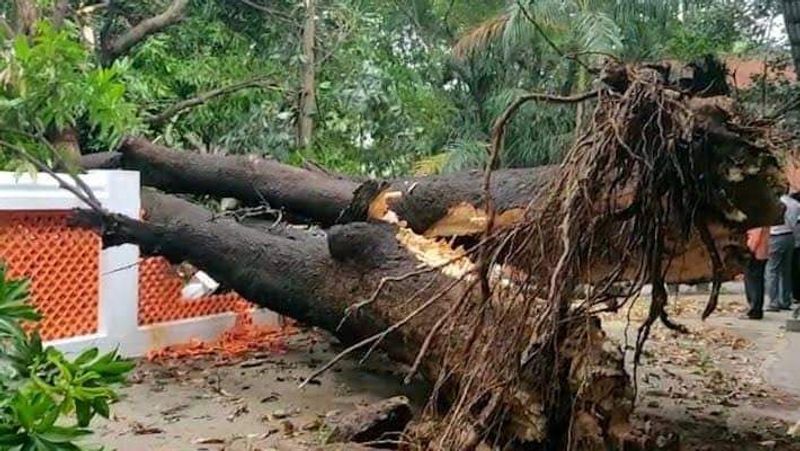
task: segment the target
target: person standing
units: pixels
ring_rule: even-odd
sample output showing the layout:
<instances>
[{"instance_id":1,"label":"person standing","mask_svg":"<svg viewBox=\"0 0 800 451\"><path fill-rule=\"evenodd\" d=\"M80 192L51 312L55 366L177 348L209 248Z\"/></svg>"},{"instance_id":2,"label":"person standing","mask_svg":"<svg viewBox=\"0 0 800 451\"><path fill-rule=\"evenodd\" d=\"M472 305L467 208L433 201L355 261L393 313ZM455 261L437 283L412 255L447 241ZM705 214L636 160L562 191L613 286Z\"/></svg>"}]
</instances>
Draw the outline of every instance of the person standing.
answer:
<instances>
[{"instance_id":1,"label":"person standing","mask_svg":"<svg viewBox=\"0 0 800 451\"><path fill-rule=\"evenodd\" d=\"M749 309L744 319L763 319L763 309L765 282L765 269L769 255L768 248L770 233L770 227L761 227L748 230L747 235L747 245L752 254L745 271L744 278L745 292L749 307Z\"/></svg>"},{"instance_id":2,"label":"person standing","mask_svg":"<svg viewBox=\"0 0 800 451\"><path fill-rule=\"evenodd\" d=\"M770 227L769 248L769 257L766 267L766 286L770 303L766 310L774 312L782 310L790 310L792 298L792 257L795 245L794 233L800 216L800 202L785 194L780 199L785 208L783 224Z\"/></svg>"},{"instance_id":3,"label":"person standing","mask_svg":"<svg viewBox=\"0 0 800 451\"><path fill-rule=\"evenodd\" d=\"M792 258L792 276L793 296L794 303L800 303L800 218L798 218L798 222L794 226L794 231L795 245ZM789 195L796 202L800 203L800 192L795 192Z\"/></svg>"}]
</instances>

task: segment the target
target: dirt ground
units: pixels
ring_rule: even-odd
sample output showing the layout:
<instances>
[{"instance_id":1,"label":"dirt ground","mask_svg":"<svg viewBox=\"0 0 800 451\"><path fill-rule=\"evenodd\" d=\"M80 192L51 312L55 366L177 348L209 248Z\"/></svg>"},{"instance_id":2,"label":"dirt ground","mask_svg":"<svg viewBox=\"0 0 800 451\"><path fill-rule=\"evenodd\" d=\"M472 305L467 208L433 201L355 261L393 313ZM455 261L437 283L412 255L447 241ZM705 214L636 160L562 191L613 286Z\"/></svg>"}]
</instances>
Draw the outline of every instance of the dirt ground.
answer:
<instances>
[{"instance_id":1,"label":"dirt ground","mask_svg":"<svg viewBox=\"0 0 800 451\"><path fill-rule=\"evenodd\" d=\"M299 445L313 445L325 440L325 418L353 410L356 406L397 395L407 395L418 408L425 400L426 386L421 380L404 387L402 383L403 369L378 356L360 366L356 359L347 359L337 367L300 391L297 387L302 380L333 356L338 348L321 333L306 330L291 338L286 354L252 353L236 360L212 358L139 364L129 387L122 389L122 399L113 408L113 419L99 424L94 442L117 450L248 450L295 449ZM744 302L740 295L727 295L721 300L721 311L704 324L698 320L705 299L687 295L671 301L673 317L691 328L690 335L679 335L656 326L637 374L636 424L658 438L659 449L704 450L752 450L767 449L800 450L800 438L795 439L788 433L800 418L800 333L786 333L782 327L789 313L769 314L763 322L738 320ZM604 318L604 328L612 338L625 347L627 312ZM647 301L642 299L632 310L628 336L629 350L635 340L636 327L646 313Z\"/></svg>"}]
</instances>

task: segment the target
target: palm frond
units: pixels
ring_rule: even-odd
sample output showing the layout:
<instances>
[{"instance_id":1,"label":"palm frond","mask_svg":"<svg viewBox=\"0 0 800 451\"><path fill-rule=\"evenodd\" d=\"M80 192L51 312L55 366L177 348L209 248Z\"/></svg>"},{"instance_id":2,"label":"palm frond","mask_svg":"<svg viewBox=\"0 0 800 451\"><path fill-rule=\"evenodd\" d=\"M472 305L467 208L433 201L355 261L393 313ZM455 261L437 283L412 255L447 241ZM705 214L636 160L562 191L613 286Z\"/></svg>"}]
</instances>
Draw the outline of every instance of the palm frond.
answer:
<instances>
[{"instance_id":1,"label":"palm frond","mask_svg":"<svg viewBox=\"0 0 800 451\"><path fill-rule=\"evenodd\" d=\"M580 15L577 28L577 36L580 43L582 52L616 54L622 50L622 31L613 18L604 12L596 11L584 12Z\"/></svg>"},{"instance_id":2,"label":"palm frond","mask_svg":"<svg viewBox=\"0 0 800 451\"><path fill-rule=\"evenodd\" d=\"M441 173L446 165L451 155L446 152L421 158L412 164L412 171L415 176L423 177Z\"/></svg>"},{"instance_id":3,"label":"palm frond","mask_svg":"<svg viewBox=\"0 0 800 451\"><path fill-rule=\"evenodd\" d=\"M488 155L487 151L488 143L483 141L468 139L460 139L449 144L446 149L447 161L443 168L442 172L448 173L483 167Z\"/></svg>"},{"instance_id":4,"label":"palm frond","mask_svg":"<svg viewBox=\"0 0 800 451\"><path fill-rule=\"evenodd\" d=\"M451 52L456 59L462 60L468 57L478 50L485 48L503 34L511 16L507 13L489 19L485 21L461 36L453 47Z\"/></svg>"}]
</instances>

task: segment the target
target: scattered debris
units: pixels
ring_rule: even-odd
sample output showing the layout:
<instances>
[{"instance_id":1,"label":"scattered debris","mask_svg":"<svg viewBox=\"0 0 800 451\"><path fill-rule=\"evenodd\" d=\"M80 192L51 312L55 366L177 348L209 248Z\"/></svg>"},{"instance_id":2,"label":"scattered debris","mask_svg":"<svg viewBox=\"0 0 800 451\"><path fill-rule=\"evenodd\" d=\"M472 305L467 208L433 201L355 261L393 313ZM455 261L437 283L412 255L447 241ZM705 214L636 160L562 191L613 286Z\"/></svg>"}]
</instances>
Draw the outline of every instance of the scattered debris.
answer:
<instances>
[{"instance_id":1,"label":"scattered debris","mask_svg":"<svg viewBox=\"0 0 800 451\"><path fill-rule=\"evenodd\" d=\"M141 435L160 434L164 432L163 429L153 426L146 426L139 422L135 421L131 424L131 432L135 435Z\"/></svg>"},{"instance_id":2,"label":"scattered debris","mask_svg":"<svg viewBox=\"0 0 800 451\"><path fill-rule=\"evenodd\" d=\"M800 421L796 423L788 429L787 434L791 437L795 438L800 437Z\"/></svg>"},{"instance_id":3,"label":"scattered debris","mask_svg":"<svg viewBox=\"0 0 800 451\"><path fill-rule=\"evenodd\" d=\"M229 330L225 332L216 340L212 342L206 342L199 340L193 340L186 344L170 346L149 352L147 358L151 361L163 361L171 359L180 359L214 355L218 357L228 359L241 356L248 352L258 352L262 355L284 354L286 350L285 342L286 338L296 333L295 327L291 323L281 327L254 324L250 309L236 312L237 316L234 326Z\"/></svg>"},{"instance_id":4,"label":"scattered debris","mask_svg":"<svg viewBox=\"0 0 800 451\"><path fill-rule=\"evenodd\" d=\"M360 408L351 413L329 419L331 432L327 438L327 443L344 442L354 442L361 443L379 440L383 438L388 434L398 434L402 432L412 417L411 407L408 398L401 396L397 396Z\"/></svg>"},{"instance_id":5,"label":"scattered debris","mask_svg":"<svg viewBox=\"0 0 800 451\"><path fill-rule=\"evenodd\" d=\"M198 444L218 444L223 445L227 443L226 440L218 438L199 438L192 441L194 442L191 443Z\"/></svg>"},{"instance_id":6,"label":"scattered debris","mask_svg":"<svg viewBox=\"0 0 800 451\"><path fill-rule=\"evenodd\" d=\"M226 419L230 422L232 422L237 418L240 416L249 412L249 408L248 408L247 404L243 403L237 406L232 413L228 415Z\"/></svg>"},{"instance_id":7,"label":"scattered debris","mask_svg":"<svg viewBox=\"0 0 800 451\"><path fill-rule=\"evenodd\" d=\"M306 431L314 431L318 430L322 427L323 423L319 418L318 418L306 423L301 426L301 430Z\"/></svg>"},{"instance_id":8,"label":"scattered debris","mask_svg":"<svg viewBox=\"0 0 800 451\"><path fill-rule=\"evenodd\" d=\"M260 403L268 403L275 402L279 400L280 396L278 393L274 392L269 395L270 396L265 397L260 400Z\"/></svg>"},{"instance_id":9,"label":"scattered debris","mask_svg":"<svg viewBox=\"0 0 800 451\"><path fill-rule=\"evenodd\" d=\"M295 427L293 423L289 420L285 420L281 422L283 433L283 434L288 437L293 435L295 431Z\"/></svg>"}]
</instances>

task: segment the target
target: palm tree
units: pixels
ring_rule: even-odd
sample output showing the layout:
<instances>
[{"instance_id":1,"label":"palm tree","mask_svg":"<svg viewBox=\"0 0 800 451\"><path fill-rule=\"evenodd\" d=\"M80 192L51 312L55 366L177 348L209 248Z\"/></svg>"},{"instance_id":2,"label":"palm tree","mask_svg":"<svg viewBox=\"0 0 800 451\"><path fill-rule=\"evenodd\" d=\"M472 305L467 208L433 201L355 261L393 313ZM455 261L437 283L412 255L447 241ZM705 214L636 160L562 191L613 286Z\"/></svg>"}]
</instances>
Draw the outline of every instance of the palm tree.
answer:
<instances>
[{"instance_id":1,"label":"palm tree","mask_svg":"<svg viewBox=\"0 0 800 451\"><path fill-rule=\"evenodd\" d=\"M485 158L485 145L492 121L522 91L550 91L566 95L585 90L593 76L592 69L604 56L633 61L657 57L669 27L677 22L681 5L680 0L509 0L505 10L463 34L452 50L464 99L453 138L446 147L446 153L423 160L419 166L427 171L434 169L457 169L480 166ZM561 107L528 105L521 111L508 131L503 159L503 166L530 166L555 162L560 159L560 151L568 145L583 113L572 106Z\"/></svg>"}]
</instances>

